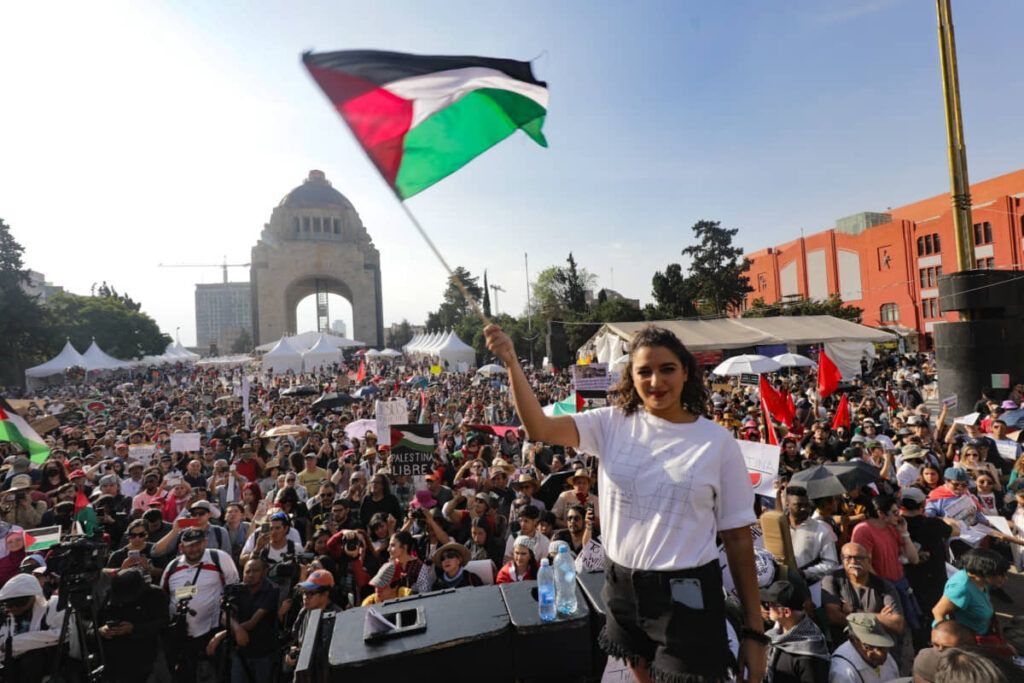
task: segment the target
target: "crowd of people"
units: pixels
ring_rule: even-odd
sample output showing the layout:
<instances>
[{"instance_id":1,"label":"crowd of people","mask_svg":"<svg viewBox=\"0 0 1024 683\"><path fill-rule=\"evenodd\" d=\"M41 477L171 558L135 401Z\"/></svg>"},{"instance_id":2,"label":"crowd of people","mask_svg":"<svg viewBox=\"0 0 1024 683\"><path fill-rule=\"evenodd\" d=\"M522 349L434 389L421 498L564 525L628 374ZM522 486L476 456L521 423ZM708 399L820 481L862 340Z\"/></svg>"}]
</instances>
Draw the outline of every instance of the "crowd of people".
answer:
<instances>
[{"instance_id":1,"label":"crowd of people","mask_svg":"<svg viewBox=\"0 0 1024 683\"><path fill-rule=\"evenodd\" d=\"M561 551L599 553L603 536L597 459L585 451L529 439L519 422L506 379L447 372L437 375L409 360L364 367L371 397L327 410L312 405L323 392L351 392L358 358L319 375L269 376L247 367L164 366L132 377L90 378L37 391L22 411L29 421L52 415L61 425L43 434L51 451L44 462L33 462L12 444L0 442L0 604L0 659L17 680L40 680L58 666L89 668L101 652L106 681L195 680L222 671L238 682L287 680L295 668L310 612L343 610L428 591L535 579L540 561ZM833 430L838 396L819 398L813 373L784 373L770 378L775 388L791 397L795 410L791 425L776 424L762 412L758 389L706 376L701 412L739 439L766 440L771 429L781 436L777 496L756 498L754 514L775 510L789 534L793 558L771 554L767 534L755 533L755 561L767 638L767 676L774 681L871 682L912 676L921 681L1014 680L1015 642L994 616L993 600L1009 600L1002 588L1024 541L1024 457L1003 455L1013 426L999 418L1024 400L1019 384L1004 401L980 400L977 420L953 423L946 406L934 417L922 395L935 372L926 355L886 355L846 388L851 420ZM414 476L393 471L390 450L367 424L377 400L404 399L412 422L431 423L437 443L430 471ZM825 463L858 464L863 477L845 491L819 494L820 480L800 475ZM569 373L530 368L526 376L541 405L561 401L573 390ZM31 532L58 526L65 543L38 550ZM173 450L174 434L200 434L198 451ZM247 377L249 402L242 406L243 378Z\"/></svg>"}]
</instances>

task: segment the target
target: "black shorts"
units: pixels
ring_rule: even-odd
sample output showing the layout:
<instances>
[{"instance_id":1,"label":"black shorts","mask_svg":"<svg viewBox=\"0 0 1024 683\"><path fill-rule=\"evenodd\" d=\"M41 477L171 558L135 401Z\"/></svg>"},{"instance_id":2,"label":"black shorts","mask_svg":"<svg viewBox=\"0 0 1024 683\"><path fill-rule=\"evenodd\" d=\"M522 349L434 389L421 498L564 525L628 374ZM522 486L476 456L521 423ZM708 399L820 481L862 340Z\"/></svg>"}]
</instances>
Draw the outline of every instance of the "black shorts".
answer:
<instances>
[{"instance_id":1,"label":"black shorts","mask_svg":"<svg viewBox=\"0 0 1024 683\"><path fill-rule=\"evenodd\" d=\"M717 560L696 568L665 572L631 570L606 560L605 584L602 593L606 606L606 622L598 644L611 656L621 658L635 665L641 659L648 662L653 680L666 683L714 681L726 678L735 661L729 648L726 629L726 615L721 570Z\"/></svg>"}]
</instances>

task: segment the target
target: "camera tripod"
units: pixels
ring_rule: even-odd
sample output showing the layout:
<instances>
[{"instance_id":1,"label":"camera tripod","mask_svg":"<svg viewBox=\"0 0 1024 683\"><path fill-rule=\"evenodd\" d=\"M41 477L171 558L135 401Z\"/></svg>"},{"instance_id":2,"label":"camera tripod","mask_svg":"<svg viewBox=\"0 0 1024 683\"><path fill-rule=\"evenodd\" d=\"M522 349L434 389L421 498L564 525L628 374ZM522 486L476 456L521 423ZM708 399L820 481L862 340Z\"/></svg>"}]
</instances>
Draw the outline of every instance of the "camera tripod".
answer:
<instances>
[{"instance_id":1,"label":"camera tripod","mask_svg":"<svg viewBox=\"0 0 1024 683\"><path fill-rule=\"evenodd\" d=\"M222 621L225 625L226 632L220 678L225 683L229 683L232 679L232 669L234 665L234 655L237 649L232 622L237 614L238 609L235 596L226 590L222 595L221 604ZM249 683L264 683L255 679L253 673L245 657L239 655L238 659L245 675L245 680Z\"/></svg>"},{"instance_id":2,"label":"camera tripod","mask_svg":"<svg viewBox=\"0 0 1024 683\"><path fill-rule=\"evenodd\" d=\"M103 676L105 666L102 645L97 630L97 608L96 601L92 593L92 584L87 576L66 575L61 577L58 595L58 609L63 608L63 619L51 681L58 683L73 680L67 673L70 654L72 629L80 650L82 668L87 683L99 683ZM87 628L86 619L92 628Z\"/></svg>"}]
</instances>

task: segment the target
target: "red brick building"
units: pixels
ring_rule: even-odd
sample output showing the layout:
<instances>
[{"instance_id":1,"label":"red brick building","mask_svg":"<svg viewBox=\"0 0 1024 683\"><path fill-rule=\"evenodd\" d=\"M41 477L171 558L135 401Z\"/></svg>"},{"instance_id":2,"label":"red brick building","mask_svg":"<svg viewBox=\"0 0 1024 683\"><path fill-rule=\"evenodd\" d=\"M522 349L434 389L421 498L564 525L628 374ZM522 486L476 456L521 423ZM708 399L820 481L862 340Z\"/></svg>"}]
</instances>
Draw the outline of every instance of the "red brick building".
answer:
<instances>
[{"instance_id":1,"label":"red brick building","mask_svg":"<svg viewBox=\"0 0 1024 683\"><path fill-rule=\"evenodd\" d=\"M864 325L910 328L922 335L921 347L931 349L931 332L935 322L955 319L955 314L941 314L938 301L938 275L957 271L957 262L950 196L946 193L882 213L863 213L837 220L836 227L745 255L752 263L747 273L753 291L746 296L745 308L758 298L769 304L786 300L825 299L837 293L844 302L863 308ZM1024 269L1024 169L971 185L974 250L978 268Z\"/></svg>"}]
</instances>

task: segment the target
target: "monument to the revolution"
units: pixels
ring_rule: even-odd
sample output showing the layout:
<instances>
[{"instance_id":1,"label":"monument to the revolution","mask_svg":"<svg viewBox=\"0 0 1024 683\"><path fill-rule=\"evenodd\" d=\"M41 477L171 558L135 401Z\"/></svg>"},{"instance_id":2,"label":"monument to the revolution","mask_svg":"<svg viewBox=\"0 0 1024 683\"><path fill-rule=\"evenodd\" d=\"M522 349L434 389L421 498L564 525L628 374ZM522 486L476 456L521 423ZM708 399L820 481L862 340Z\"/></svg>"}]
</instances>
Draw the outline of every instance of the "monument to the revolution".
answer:
<instances>
[{"instance_id":1,"label":"monument to the revolution","mask_svg":"<svg viewBox=\"0 0 1024 683\"><path fill-rule=\"evenodd\" d=\"M312 170L305 181L286 195L274 210L251 253L250 283L251 287L253 336L256 345L276 340L286 333L296 334L296 308L301 299L316 294L318 329L329 332L328 294L340 295L351 303L353 311L351 337L376 347L383 343L380 257L358 214L350 201L333 187L322 171Z\"/></svg>"}]
</instances>

